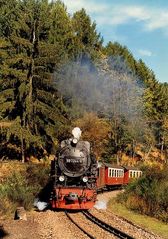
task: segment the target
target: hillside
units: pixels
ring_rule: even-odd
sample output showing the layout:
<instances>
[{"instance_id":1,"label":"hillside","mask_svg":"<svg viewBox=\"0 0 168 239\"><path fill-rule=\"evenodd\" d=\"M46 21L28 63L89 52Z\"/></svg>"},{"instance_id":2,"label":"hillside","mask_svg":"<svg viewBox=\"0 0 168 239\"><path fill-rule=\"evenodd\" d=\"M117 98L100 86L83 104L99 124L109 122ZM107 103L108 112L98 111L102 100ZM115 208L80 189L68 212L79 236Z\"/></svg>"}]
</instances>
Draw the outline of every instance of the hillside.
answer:
<instances>
[{"instance_id":1,"label":"hillside","mask_svg":"<svg viewBox=\"0 0 168 239\"><path fill-rule=\"evenodd\" d=\"M115 42L110 42L104 47L102 38L96 29L96 25L84 9L76 12L71 16L67 13L66 6L60 1L53 2L40 0L16 1L2 1L1 7L0 50L0 128L0 159L19 160L26 161L32 156L39 159L48 157L56 151L59 141L68 136L75 122L85 119L85 115L92 113L107 124L108 132L104 135L105 141L102 147L102 152L98 152L98 159L102 158L107 161L122 162L124 157L124 162L130 164L138 163L147 159L152 162L166 163L168 142L168 85L158 82L153 71L141 60L136 60L127 47ZM91 135L94 139L98 133L94 132L95 136Z\"/></svg>"}]
</instances>

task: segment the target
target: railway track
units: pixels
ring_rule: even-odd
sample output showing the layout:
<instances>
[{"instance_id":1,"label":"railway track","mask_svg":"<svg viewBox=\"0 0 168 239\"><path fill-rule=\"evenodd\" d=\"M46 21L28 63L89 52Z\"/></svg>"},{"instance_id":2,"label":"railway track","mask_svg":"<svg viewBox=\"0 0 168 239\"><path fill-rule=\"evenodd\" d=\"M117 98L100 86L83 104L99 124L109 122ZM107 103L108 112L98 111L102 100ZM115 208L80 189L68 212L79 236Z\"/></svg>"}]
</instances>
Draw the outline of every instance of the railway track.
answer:
<instances>
[{"instance_id":1,"label":"railway track","mask_svg":"<svg viewBox=\"0 0 168 239\"><path fill-rule=\"evenodd\" d=\"M87 220L88 220L95 224L100 228L114 236L116 237L114 238L129 239L134 239L133 237L123 232L118 229L117 229L97 218L89 212L87 211L82 211L82 213ZM65 213L69 220L75 225L89 238L94 239L98 237L94 237L91 233L89 233L74 220L66 210Z\"/></svg>"},{"instance_id":2,"label":"railway track","mask_svg":"<svg viewBox=\"0 0 168 239\"><path fill-rule=\"evenodd\" d=\"M91 212L86 211L81 212L90 220L103 229L109 232L119 238L124 239L134 239L133 237L123 232L118 229L115 228L99 219L90 213Z\"/></svg>"},{"instance_id":3,"label":"railway track","mask_svg":"<svg viewBox=\"0 0 168 239\"><path fill-rule=\"evenodd\" d=\"M91 239L95 239L92 235L85 230L78 224L76 223L67 211L65 211L65 213L69 220L75 225L86 235Z\"/></svg>"}]
</instances>

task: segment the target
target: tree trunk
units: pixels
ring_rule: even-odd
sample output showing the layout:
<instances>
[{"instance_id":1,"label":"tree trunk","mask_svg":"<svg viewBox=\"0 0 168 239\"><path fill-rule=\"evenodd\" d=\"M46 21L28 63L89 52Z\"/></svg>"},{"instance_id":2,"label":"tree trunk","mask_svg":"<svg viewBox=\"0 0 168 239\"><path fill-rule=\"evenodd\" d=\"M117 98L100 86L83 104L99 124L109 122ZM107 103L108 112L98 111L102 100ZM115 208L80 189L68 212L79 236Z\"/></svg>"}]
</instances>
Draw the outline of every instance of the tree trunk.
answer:
<instances>
[{"instance_id":1,"label":"tree trunk","mask_svg":"<svg viewBox=\"0 0 168 239\"><path fill-rule=\"evenodd\" d=\"M148 152L147 153L144 157L144 160L147 160L150 153L152 149L152 145L151 145Z\"/></svg>"},{"instance_id":2,"label":"tree trunk","mask_svg":"<svg viewBox=\"0 0 168 239\"><path fill-rule=\"evenodd\" d=\"M21 136L21 151L22 159L22 163L26 162L25 161L24 147L23 137L23 133L21 128L20 132Z\"/></svg>"}]
</instances>

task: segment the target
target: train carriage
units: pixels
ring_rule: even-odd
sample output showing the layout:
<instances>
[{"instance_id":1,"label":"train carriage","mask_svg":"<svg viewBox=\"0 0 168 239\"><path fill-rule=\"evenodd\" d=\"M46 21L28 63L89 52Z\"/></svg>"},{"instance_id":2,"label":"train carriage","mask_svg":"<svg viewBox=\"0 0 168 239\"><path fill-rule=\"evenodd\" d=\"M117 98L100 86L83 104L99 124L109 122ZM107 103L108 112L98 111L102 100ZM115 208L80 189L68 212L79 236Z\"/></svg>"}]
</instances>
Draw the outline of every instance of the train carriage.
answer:
<instances>
[{"instance_id":1,"label":"train carriage","mask_svg":"<svg viewBox=\"0 0 168 239\"><path fill-rule=\"evenodd\" d=\"M124 166L124 177L123 184L125 185L127 184L132 180L136 178L138 178L142 175L142 171L140 169L133 167L128 166Z\"/></svg>"},{"instance_id":2,"label":"train carriage","mask_svg":"<svg viewBox=\"0 0 168 239\"><path fill-rule=\"evenodd\" d=\"M105 165L102 163L98 162L97 175L97 190L100 191L104 190L106 188L105 173Z\"/></svg>"},{"instance_id":3,"label":"train carriage","mask_svg":"<svg viewBox=\"0 0 168 239\"><path fill-rule=\"evenodd\" d=\"M121 186L123 184L124 178L124 168L120 166L116 165L110 164L105 163L105 179L106 185L108 188Z\"/></svg>"}]
</instances>

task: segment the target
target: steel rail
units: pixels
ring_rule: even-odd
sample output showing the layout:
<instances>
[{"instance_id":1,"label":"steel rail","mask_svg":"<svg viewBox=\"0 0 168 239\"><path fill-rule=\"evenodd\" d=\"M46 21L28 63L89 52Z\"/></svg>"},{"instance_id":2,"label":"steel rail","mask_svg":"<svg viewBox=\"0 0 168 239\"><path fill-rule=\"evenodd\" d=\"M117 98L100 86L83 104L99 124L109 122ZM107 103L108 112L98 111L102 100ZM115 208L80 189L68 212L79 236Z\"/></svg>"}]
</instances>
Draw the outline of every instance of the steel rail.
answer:
<instances>
[{"instance_id":1,"label":"steel rail","mask_svg":"<svg viewBox=\"0 0 168 239\"><path fill-rule=\"evenodd\" d=\"M65 211L65 213L69 220L75 225L85 234L91 239L95 239L95 236L94 238L91 234L86 231L79 225L75 222L67 211Z\"/></svg>"},{"instance_id":2,"label":"steel rail","mask_svg":"<svg viewBox=\"0 0 168 239\"><path fill-rule=\"evenodd\" d=\"M118 229L117 229L106 223L102 221L90 213L91 212L86 211L82 211L82 212L85 216L87 218L103 229L109 232L119 238L124 239L134 239L133 237L123 232Z\"/></svg>"}]
</instances>

